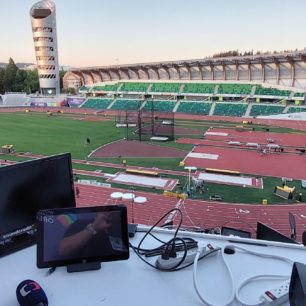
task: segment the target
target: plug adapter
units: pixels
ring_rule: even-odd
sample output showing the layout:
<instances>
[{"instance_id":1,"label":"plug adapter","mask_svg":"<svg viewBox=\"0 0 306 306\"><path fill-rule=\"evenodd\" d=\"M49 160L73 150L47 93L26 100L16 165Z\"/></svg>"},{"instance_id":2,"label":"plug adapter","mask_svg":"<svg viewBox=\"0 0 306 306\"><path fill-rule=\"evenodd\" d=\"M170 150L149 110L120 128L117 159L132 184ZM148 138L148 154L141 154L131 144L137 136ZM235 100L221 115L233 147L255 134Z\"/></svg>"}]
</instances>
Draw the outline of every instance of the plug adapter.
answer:
<instances>
[{"instance_id":1,"label":"plug adapter","mask_svg":"<svg viewBox=\"0 0 306 306\"><path fill-rule=\"evenodd\" d=\"M130 238L134 237L135 235L135 233L137 229L138 224L135 224L131 223L133 224L128 224L128 234Z\"/></svg>"},{"instance_id":2,"label":"plug adapter","mask_svg":"<svg viewBox=\"0 0 306 306\"><path fill-rule=\"evenodd\" d=\"M167 259L165 259L161 256L158 257L155 264L156 267L162 269L166 270L170 270L180 263L184 255L184 252L180 251L176 253L176 257L170 257ZM198 248L194 248L188 250L185 258L181 265L187 265L193 262L195 258L198 251ZM204 248L200 248L200 257L201 257L205 254L211 252L211 251L212 250L207 247L202 247Z\"/></svg>"}]
</instances>

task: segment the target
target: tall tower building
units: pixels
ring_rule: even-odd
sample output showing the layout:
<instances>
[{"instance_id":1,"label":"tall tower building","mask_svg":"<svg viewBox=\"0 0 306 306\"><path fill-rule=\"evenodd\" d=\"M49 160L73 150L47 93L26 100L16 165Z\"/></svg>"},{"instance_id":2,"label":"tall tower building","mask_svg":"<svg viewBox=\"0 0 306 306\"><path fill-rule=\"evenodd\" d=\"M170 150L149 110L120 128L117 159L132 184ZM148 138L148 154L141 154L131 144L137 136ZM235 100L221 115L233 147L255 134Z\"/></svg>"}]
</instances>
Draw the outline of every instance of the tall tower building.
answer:
<instances>
[{"instance_id":1,"label":"tall tower building","mask_svg":"<svg viewBox=\"0 0 306 306\"><path fill-rule=\"evenodd\" d=\"M50 0L44 0L33 5L30 11L31 20L34 44L39 78L41 93L45 95L53 95L60 94L60 80L59 76L58 53L57 41L56 18L56 10L54 2Z\"/></svg>"}]
</instances>

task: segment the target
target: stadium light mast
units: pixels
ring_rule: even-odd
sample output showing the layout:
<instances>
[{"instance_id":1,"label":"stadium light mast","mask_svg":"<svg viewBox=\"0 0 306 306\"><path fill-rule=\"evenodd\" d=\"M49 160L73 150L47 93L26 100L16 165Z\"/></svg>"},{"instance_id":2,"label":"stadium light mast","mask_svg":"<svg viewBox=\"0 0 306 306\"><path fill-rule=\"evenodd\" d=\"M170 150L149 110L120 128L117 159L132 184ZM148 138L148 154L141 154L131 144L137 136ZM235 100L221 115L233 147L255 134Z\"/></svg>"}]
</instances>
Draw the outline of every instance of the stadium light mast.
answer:
<instances>
[{"instance_id":1,"label":"stadium light mast","mask_svg":"<svg viewBox=\"0 0 306 306\"><path fill-rule=\"evenodd\" d=\"M50 0L46 0L35 3L30 10L33 38L36 57L37 67L39 78L41 93L45 95L55 95L60 94L60 81L59 74L58 53L57 40L56 17L56 10L54 2Z\"/></svg>"},{"instance_id":2,"label":"stadium light mast","mask_svg":"<svg viewBox=\"0 0 306 306\"><path fill-rule=\"evenodd\" d=\"M188 183L187 190L190 194L191 192L191 173L192 171L196 171L197 169L196 167L192 166L187 166L183 168L187 170L188 170Z\"/></svg>"}]
</instances>

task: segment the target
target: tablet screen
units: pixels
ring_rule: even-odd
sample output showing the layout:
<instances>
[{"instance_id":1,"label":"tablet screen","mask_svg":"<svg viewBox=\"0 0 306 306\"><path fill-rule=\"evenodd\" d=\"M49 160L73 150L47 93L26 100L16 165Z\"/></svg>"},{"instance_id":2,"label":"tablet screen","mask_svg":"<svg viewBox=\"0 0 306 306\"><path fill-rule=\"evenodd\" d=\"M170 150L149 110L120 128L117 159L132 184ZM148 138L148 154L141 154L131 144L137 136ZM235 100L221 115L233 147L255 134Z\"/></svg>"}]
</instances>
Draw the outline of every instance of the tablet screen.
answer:
<instances>
[{"instance_id":1,"label":"tablet screen","mask_svg":"<svg viewBox=\"0 0 306 306\"><path fill-rule=\"evenodd\" d=\"M127 215L127 211L125 206L121 205L63 209L43 210L39 211L37 215L37 234L38 238L37 247L37 266L41 268L70 265L79 263L111 261L129 259L129 253Z\"/></svg>"}]
</instances>

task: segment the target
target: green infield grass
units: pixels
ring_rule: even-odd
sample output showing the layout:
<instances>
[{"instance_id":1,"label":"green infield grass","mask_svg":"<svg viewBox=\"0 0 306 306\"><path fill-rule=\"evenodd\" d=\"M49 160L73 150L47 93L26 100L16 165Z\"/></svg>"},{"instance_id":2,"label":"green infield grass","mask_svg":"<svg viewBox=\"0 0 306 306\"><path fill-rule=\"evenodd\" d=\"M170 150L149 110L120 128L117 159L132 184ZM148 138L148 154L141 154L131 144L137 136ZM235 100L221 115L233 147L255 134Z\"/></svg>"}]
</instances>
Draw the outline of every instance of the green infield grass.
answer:
<instances>
[{"instance_id":1,"label":"green infield grass","mask_svg":"<svg viewBox=\"0 0 306 306\"><path fill-rule=\"evenodd\" d=\"M139 166L151 168L152 167L180 171L185 171L179 166L180 158L103 158L95 159L87 157L92 151L105 144L124 138L126 133L125 129L115 128L115 121L90 121L84 120L79 116L66 116L59 114L52 116L48 116L44 113L29 113L0 113L0 146L7 144L12 144L17 153L23 153L30 152L34 154L51 155L66 152L71 152L73 159L91 160L95 160L122 165L122 170L110 167L100 167L89 165L72 164L74 169L100 170L109 173L115 173L119 171L124 171L123 163L123 159L127 160L127 165ZM209 183L205 184L205 192L194 194L195 198L203 199L207 200L212 195L221 195L226 202L260 204L263 199L267 199L269 204L274 204L287 203L288 201L278 197L273 194L274 187L281 184L280 178L264 177L264 189L245 188L218 184ZM180 121L176 120L176 126L198 129L203 132L210 126L234 126L238 123L192 121ZM157 143L160 145L174 147L186 151L186 154L193 147L189 145L178 144L175 142L167 142L165 143ZM0 155L0 159L7 159L21 161L28 157L9 155ZM178 179L183 187L186 183L186 177L182 176L169 176L169 177ZM289 186L295 186L298 193L302 191L299 181L292 181ZM296 132L293 130L273 127L269 129L278 132ZM147 188L137 188L137 190L142 190L161 193L160 191ZM87 137L90 138L90 144L86 146L85 141ZM132 187L121 185L115 186L129 189ZM264 127L256 126L256 130ZM90 177L102 181L106 180ZM199 134L194 137L200 137Z\"/></svg>"}]
</instances>

